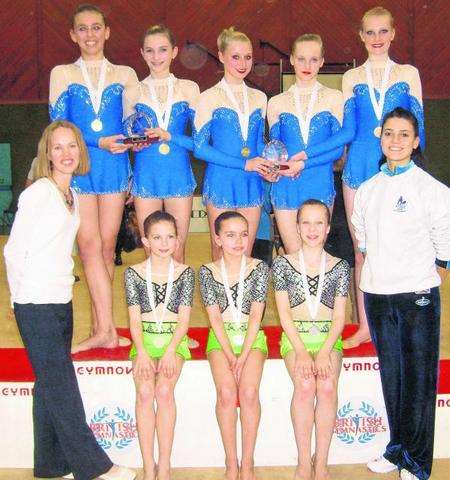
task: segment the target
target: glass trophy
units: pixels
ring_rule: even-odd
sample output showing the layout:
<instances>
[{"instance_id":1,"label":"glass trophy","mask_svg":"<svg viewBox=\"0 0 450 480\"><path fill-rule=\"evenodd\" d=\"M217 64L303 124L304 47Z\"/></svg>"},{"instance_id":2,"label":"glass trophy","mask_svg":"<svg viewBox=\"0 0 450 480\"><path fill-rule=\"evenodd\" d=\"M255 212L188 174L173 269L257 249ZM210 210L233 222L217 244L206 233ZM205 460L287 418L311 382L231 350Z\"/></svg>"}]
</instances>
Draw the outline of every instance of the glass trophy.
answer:
<instances>
[{"instance_id":1,"label":"glass trophy","mask_svg":"<svg viewBox=\"0 0 450 480\"><path fill-rule=\"evenodd\" d=\"M124 129L126 131L127 137L123 139L123 144L141 145L139 146L148 145L159 141L159 137L151 138L145 134L145 130L149 128L153 128L153 123L151 117L147 114L143 112L138 112L131 115L125 119L123 123Z\"/></svg>"},{"instance_id":2,"label":"glass trophy","mask_svg":"<svg viewBox=\"0 0 450 480\"><path fill-rule=\"evenodd\" d=\"M285 170L289 168L286 162L288 161L288 154L287 150L285 146L281 141L277 140L273 140L268 143L265 146L262 153L262 157L267 160L273 163L272 171Z\"/></svg>"}]
</instances>

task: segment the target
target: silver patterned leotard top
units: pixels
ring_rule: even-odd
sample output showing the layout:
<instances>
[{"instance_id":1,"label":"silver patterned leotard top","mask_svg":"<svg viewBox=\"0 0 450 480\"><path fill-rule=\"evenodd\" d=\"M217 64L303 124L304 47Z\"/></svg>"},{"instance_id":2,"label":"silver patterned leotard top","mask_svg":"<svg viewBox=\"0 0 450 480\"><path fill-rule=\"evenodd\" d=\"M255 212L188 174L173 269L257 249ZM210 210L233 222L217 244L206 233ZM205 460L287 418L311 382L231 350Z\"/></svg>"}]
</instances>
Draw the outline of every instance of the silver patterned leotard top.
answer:
<instances>
[{"instance_id":1,"label":"silver patterned leotard top","mask_svg":"<svg viewBox=\"0 0 450 480\"><path fill-rule=\"evenodd\" d=\"M199 275L201 294L205 307L218 305L224 322L233 322L231 311L228 307L228 302L223 283L220 268L214 263L200 266ZM259 302L264 303L266 300L268 287L269 271L268 265L258 259L251 259L247 264L245 273L242 309L242 321L247 322L252 302ZM233 300L236 306L238 291L238 276L230 278L230 287Z\"/></svg>"},{"instance_id":2,"label":"silver patterned leotard top","mask_svg":"<svg viewBox=\"0 0 450 480\"><path fill-rule=\"evenodd\" d=\"M192 306L193 300L195 281L195 275L193 269L184 265L175 265L174 280L173 286L167 306L167 310L164 321L164 331L172 333L176 325L180 306ZM148 296L146 279L132 267L128 267L125 271L125 285L126 301L128 306L140 306L141 318L145 330L152 329L152 325L155 324ZM161 276L152 274L152 285L157 314L161 314L167 289L167 274ZM155 278L162 281L155 282Z\"/></svg>"},{"instance_id":3,"label":"silver patterned leotard top","mask_svg":"<svg viewBox=\"0 0 450 480\"><path fill-rule=\"evenodd\" d=\"M272 265L273 281L275 291L287 291L294 320L300 320L311 319L306 304L306 300L297 253L293 254L277 256ZM325 274L323 289L320 301L319 312L318 318L325 320L330 320L336 297L348 295L350 276L350 266L346 260L336 259L337 261ZM311 295L316 297L317 293L319 280L319 275L311 277L307 274L308 287Z\"/></svg>"}]
</instances>

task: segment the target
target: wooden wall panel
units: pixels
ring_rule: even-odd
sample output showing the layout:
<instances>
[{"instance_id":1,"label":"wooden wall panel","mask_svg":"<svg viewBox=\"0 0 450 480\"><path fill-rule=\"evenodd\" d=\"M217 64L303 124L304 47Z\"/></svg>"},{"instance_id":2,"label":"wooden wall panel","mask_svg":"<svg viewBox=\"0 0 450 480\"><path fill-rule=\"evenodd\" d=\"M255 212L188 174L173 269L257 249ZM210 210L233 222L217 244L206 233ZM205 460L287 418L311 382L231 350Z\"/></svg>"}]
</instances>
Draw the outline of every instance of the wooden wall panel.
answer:
<instances>
[{"instance_id":1,"label":"wooden wall panel","mask_svg":"<svg viewBox=\"0 0 450 480\"><path fill-rule=\"evenodd\" d=\"M358 35L359 21L364 11L379 4L391 10L395 17L397 34L392 48L392 56L396 61L416 64L421 72L425 97L443 98L450 96L448 59L450 51L446 36L445 19L449 14L448 0L319 0L189 0L96 0L105 11L111 26L111 37L107 44L107 56L113 63L128 64L135 68L140 79L147 75L147 68L139 52L141 35L150 24L164 22L175 32L180 48L179 56L174 64L174 73L179 76L196 80L203 90L215 83L221 75L221 65L197 49L186 45L186 41L197 41L213 53L217 54L216 37L223 28L233 25L247 33L253 41L255 60L259 65L249 78L271 94L278 92L278 67L271 65L280 59L271 49L260 48L259 40L269 41L288 54L291 42L300 34L308 32L318 33L323 36L326 50L326 61L335 62L350 61L355 58L358 64L365 60L365 51ZM49 73L54 65L73 61L79 54L69 37L72 11L82 0L22 0L20 8L21 15L17 15L16 0L3 0L0 17L3 45L0 61L0 101L47 100Z\"/></svg>"},{"instance_id":2,"label":"wooden wall panel","mask_svg":"<svg viewBox=\"0 0 450 480\"><path fill-rule=\"evenodd\" d=\"M30 100L39 98L38 78L39 53L37 48L38 40L38 26L36 0L23 0L20 5L20 12L18 16L17 1L13 0L2 0L0 14L0 28L2 45L0 59L0 98L7 100Z\"/></svg>"},{"instance_id":3,"label":"wooden wall panel","mask_svg":"<svg viewBox=\"0 0 450 480\"><path fill-rule=\"evenodd\" d=\"M450 49L449 36L450 14L450 3L446 0L416 0L414 12L414 64L418 67L420 72L425 96L429 98L450 98Z\"/></svg>"}]
</instances>

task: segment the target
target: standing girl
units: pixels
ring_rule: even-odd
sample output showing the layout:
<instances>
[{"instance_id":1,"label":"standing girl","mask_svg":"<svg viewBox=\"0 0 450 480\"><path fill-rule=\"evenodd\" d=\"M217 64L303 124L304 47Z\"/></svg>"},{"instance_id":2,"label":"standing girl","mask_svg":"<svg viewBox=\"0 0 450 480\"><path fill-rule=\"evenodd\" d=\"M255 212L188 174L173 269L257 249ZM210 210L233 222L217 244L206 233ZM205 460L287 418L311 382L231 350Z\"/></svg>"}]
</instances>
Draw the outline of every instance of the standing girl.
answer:
<instances>
[{"instance_id":1,"label":"standing girl","mask_svg":"<svg viewBox=\"0 0 450 480\"><path fill-rule=\"evenodd\" d=\"M105 480L131 480L135 478L135 472L126 468L114 466L106 454L98 444L86 421L83 405L70 353L73 328L72 298L73 274L72 248L80 221L78 197L70 185L73 174L84 175L89 171L88 154L80 132L74 125L66 121L55 121L46 128L39 143L36 167L36 181L21 194L14 223L4 251L11 298L20 333L31 363L35 377L33 404L34 456L34 473L35 477L52 478L73 473L74 480L85 480L99 477Z\"/></svg>"},{"instance_id":2,"label":"standing girl","mask_svg":"<svg viewBox=\"0 0 450 480\"><path fill-rule=\"evenodd\" d=\"M355 283L358 284L363 261L362 255L357 248L350 220L353 209L354 196L359 185L377 173L381 152L380 146L381 122L384 115L399 106L411 111L418 119L421 149L425 143L421 83L417 69L410 65L403 65L393 62L389 56L389 49L395 35L394 22L391 12L382 7L376 7L363 14L360 30L360 36L368 53L368 59L364 64L345 73L343 78L344 116L342 130L327 142L306 147L307 158L318 155L345 144L350 144L343 174L343 192L347 218L354 245L355 257ZM360 326L358 332L344 343L345 348L357 347L360 343L371 340L366 318L362 291L357 289L357 307Z\"/></svg>"},{"instance_id":3,"label":"standing girl","mask_svg":"<svg viewBox=\"0 0 450 480\"><path fill-rule=\"evenodd\" d=\"M145 132L151 137L158 137L160 142L136 151L132 191L141 234L144 220L149 214L162 208L176 218L178 234L178 245L174 255L175 260L183 262L192 206L192 196L196 185L190 163L189 152L193 150L192 137L186 134L186 130L193 118L193 105L199 94L199 87L195 82L175 78L170 72L171 63L178 53L174 38L170 30L162 25L154 25L147 30L144 36L141 53L149 68L151 74L137 85L133 85L125 90L126 115L137 112L146 114L151 120L154 127Z\"/></svg>"},{"instance_id":4,"label":"standing girl","mask_svg":"<svg viewBox=\"0 0 450 480\"><path fill-rule=\"evenodd\" d=\"M300 239L297 232L297 211L304 201L311 198L319 199L332 209L335 193L334 187L333 164L343 153L343 146L316 157L308 158L308 162L296 161L297 154L305 150L306 146L318 144L326 141L339 130L342 122L342 92L325 87L317 81L317 75L324 62L324 49L321 36L313 34L306 34L297 38L293 43L290 60L296 75L296 82L286 91L270 99L267 112L271 140L279 140L285 144L290 157L289 170L282 170L280 180L272 185L271 195L278 227L286 253L296 253L300 247ZM290 177L299 175L296 179Z\"/></svg>"},{"instance_id":5,"label":"standing girl","mask_svg":"<svg viewBox=\"0 0 450 480\"><path fill-rule=\"evenodd\" d=\"M114 270L114 257L116 240L121 221L130 172L127 146L120 143L122 127L122 92L127 85L137 83L136 73L130 67L113 65L104 56L104 45L110 34L104 15L98 7L86 4L76 10L73 19L73 26L70 34L72 41L79 46L81 55L74 64L56 66L52 71L50 79L50 116L52 120L63 119L72 121L80 128L87 146L91 164L90 173L74 176L72 185L79 195L81 223L77 239L80 253L93 305L93 315L92 336L77 346L73 352L96 347L112 348L118 346L118 337L114 327L112 305L112 282Z\"/></svg>"},{"instance_id":6,"label":"standing girl","mask_svg":"<svg viewBox=\"0 0 450 480\"><path fill-rule=\"evenodd\" d=\"M440 309L439 288L450 258L450 200L449 189L415 165L413 153L419 148L419 125L413 114L402 108L397 108L385 116L382 126L381 145L385 161L380 172L360 187L355 198L355 207L352 219L359 248L365 255L360 286L363 292L371 334L379 357L381 378L390 431L390 441L382 457L368 463L369 469L380 474L399 468L403 480L425 480L429 478L432 466L439 349Z\"/></svg>"},{"instance_id":7,"label":"standing girl","mask_svg":"<svg viewBox=\"0 0 450 480\"><path fill-rule=\"evenodd\" d=\"M330 480L327 465L329 449L335 423L337 407L337 390L342 358L342 342L341 335L345 321L345 306L349 288L350 268L346 261L331 256L325 252L324 245L330 229L330 213L327 205L317 200L306 200L298 212L297 228L302 246L298 252L277 257L273 263L275 297L282 327L281 352L294 385L291 407L291 414L298 451L298 464L295 475L296 480ZM311 437L314 425L316 442L314 460L311 462Z\"/></svg>"},{"instance_id":8,"label":"standing girl","mask_svg":"<svg viewBox=\"0 0 450 480\"><path fill-rule=\"evenodd\" d=\"M125 272L125 284L133 346L129 355L133 362L133 372L136 388L136 415L138 432L144 467L144 480L164 480L170 480L170 459L174 435L176 412L174 392L184 361L190 359L190 352L188 346L187 333L193 298L195 278L191 268L174 261L173 256L178 246L177 225L174 217L167 212L155 211L145 219L143 227L144 234L142 241L150 254L146 261L128 268ZM158 437L159 454L157 470L154 458L154 441L155 429ZM157 406L156 415L154 408L155 399Z\"/></svg>"},{"instance_id":9,"label":"standing girl","mask_svg":"<svg viewBox=\"0 0 450 480\"><path fill-rule=\"evenodd\" d=\"M265 125L266 97L263 92L248 87L243 81L252 68L253 56L252 45L248 36L232 27L222 31L218 38L219 59L224 64L224 77L220 82L200 95L197 105L195 117L194 150L196 157L208 163L204 177L203 198L206 205L210 229L212 256L215 261L220 257L220 250L215 240L214 229L214 221L220 213L232 209L242 213L248 221L248 244L246 254L250 255L258 227L261 207L264 197L263 181L261 175L269 174L271 163L260 157L264 146L263 138Z\"/></svg>"},{"instance_id":10,"label":"standing girl","mask_svg":"<svg viewBox=\"0 0 450 480\"><path fill-rule=\"evenodd\" d=\"M238 212L230 211L219 214L214 223L215 240L223 255L218 261L202 266L199 271L201 294L211 325L206 350L217 392L216 412L226 456L226 480L254 480L254 453L260 416L259 388L265 359L268 351L265 334L261 329L261 322L264 310L268 285L268 267L264 262L246 257L249 240L249 227L246 218ZM239 471L236 440L237 410L237 400L239 403L242 434L242 457Z\"/></svg>"}]
</instances>

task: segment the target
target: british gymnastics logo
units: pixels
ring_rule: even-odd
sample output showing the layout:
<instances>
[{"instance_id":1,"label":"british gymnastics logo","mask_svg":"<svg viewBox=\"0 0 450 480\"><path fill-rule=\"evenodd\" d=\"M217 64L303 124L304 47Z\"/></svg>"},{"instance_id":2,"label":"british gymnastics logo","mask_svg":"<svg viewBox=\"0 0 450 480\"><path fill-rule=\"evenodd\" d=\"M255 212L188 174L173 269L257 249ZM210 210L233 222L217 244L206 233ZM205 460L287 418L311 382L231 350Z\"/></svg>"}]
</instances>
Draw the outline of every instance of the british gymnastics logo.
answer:
<instances>
[{"instance_id":1,"label":"british gymnastics logo","mask_svg":"<svg viewBox=\"0 0 450 480\"><path fill-rule=\"evenodd\" d=\"M119 406L111 407L104 406L96 409L89 420L89 425L98 443L104 450L108 450L114 448L122 450L130 446L137 437L137 431L135 419L124 409Z\"/></svg>"},{"instance_id":2,"label":"british gymnastics logo","mask_svg":"<svg viewBox=\"0 0 450 480\"><path fill-rule=\"evenodd\" d=\"M362 401L350 401L346 403L338 410L337 415L334 432L337 438L343 443L347 445L351 445L355 443L366 444L374 440L377 435L386 432L388 428L383 418L369 402Z\"/></svg>"}]
</instances>

